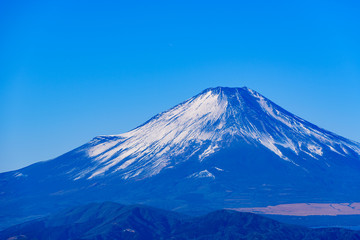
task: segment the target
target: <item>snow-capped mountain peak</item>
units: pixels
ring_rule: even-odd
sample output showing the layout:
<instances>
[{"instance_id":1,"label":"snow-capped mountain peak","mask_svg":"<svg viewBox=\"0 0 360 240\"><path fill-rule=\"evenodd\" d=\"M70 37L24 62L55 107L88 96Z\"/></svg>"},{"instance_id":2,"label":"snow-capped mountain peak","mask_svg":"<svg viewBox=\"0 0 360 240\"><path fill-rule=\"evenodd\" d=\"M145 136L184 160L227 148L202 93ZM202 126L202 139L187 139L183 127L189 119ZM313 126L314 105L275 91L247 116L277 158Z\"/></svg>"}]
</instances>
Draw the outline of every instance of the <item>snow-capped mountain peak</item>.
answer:
<instances>
[{"instance_id":1,"label":"snow-capped mountain peak","mask_svg":"<svg viewBox=\"0 0 360 240\"><path fill-rule=\"evenodd\" d=\"M76 174L75 179L85 178L90 179L107 174L120 174L124 179L133 178L146 178L157 174L164 169L173 167L180 163L196 156L198 161L202 161L235 141L242 141L255 146L265 147L283 160L295 166L299 166L296 155L302 154L313 159L317 159L329 151L339 155L355 154L360 156L360 145L318 127L288 112L258 93L246 87L238 88L216 87L218 88L210 88L169 110L157 115L144 124L129 132L123 134L108 136L96 137L85 150L93 163L90 167Z\"/></svg>"}]
</instances>

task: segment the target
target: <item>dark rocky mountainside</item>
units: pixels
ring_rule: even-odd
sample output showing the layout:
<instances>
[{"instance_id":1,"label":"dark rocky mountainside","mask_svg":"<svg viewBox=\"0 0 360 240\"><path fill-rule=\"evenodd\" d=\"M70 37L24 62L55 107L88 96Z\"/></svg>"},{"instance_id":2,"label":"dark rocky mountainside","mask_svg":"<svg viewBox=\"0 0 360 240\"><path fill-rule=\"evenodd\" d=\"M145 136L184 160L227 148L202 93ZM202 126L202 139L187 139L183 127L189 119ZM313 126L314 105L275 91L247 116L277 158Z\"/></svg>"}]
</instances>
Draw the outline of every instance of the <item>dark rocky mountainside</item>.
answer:
<instances>
[{"instance_id":1,"label":"dark rocky mountainside","mask_svg":"<svg viewBox=\"0 0 360 240\"><path fill-rule=\"evenodd\" d=\"M199 240L255 239L280 239L284 240L315 239L333 240L340 239L347 240L354 239L360 239L360 232L337 228L311 229L282 223L251 213L243 213L226 210L219 210L200 217L190 217L176 213L155 208L139 205L126 206L110 202L95 203L73 208L44 218L28 222L12 227L0 232L0 239L17 240L15 239L61 240L65 239L88 240L126 239L151 240L169 239L184 240L190 239Z\"/></svg>"}]
</instances>

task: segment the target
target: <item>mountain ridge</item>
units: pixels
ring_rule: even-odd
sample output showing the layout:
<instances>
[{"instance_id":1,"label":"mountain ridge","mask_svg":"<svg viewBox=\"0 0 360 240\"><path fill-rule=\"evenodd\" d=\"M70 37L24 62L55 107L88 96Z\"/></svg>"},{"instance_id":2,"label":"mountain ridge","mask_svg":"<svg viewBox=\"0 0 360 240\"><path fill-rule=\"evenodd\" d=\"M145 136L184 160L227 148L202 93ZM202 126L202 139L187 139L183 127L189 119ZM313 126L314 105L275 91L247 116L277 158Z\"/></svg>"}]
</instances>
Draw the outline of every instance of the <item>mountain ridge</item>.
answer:
<instances>
[{"instance_id":1,"label":"mountain ridge","mask_svg":"<svg viewBox=\"0 0 360 240\"><path fill-rule=\"evenodd\" d=\"M93 203L79 206L56 213L47 217L16 225L0 232L0 238L5 239L102 239L158 239L176 239L180 240L191 239L284 239L292 240L305 239L360 239L360 232L338 228L311 229L304 227L286 224L261 216L250 213L241 213L228 210L218 210L199 217L192 217L164 210L141 205L132 205L128 206L110 202L103 203Z\"/></svg>"}]
</instances>

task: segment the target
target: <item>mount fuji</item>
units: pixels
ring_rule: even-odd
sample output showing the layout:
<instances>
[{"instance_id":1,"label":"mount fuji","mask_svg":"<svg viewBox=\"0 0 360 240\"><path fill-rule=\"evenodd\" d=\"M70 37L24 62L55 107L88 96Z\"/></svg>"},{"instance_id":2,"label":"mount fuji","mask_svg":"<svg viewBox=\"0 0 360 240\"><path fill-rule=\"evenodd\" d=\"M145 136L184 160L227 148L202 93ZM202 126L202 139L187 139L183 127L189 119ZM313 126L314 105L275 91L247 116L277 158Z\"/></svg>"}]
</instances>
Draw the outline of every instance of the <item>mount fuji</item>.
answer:
<instances>
[{"instance_id":1,"label":"mount fuji","mask_svg":"<svg viewBox=\"0 0 360 240\"><path fill-rule=\"evenodd\" d=\"M257 92L248 88L234 88L219 87L208 89L163 113L158 114L140 126L129 132L117 135L98 136L82 146L52 160L37 163L21 169L0 174L0 225L3 227L57 211L80 203L96 201L114 201L126 204L143 204L195 214L223 208L238 208L265 207L270 205L300 203L348 203L360 201L360 144L323 129L285 110Z\"/></svg>"}]
</instances>

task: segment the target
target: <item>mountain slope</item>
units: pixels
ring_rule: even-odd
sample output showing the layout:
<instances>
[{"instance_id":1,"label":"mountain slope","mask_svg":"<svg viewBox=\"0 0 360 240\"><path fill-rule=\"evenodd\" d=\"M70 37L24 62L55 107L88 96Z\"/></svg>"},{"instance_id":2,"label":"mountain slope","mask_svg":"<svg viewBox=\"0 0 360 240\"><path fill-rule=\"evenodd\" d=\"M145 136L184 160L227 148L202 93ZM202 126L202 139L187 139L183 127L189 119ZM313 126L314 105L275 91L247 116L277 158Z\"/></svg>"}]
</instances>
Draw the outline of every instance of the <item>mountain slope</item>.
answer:
<instances>
[{"instance_id":1,"label":"mountain slope","mask_svg":"<svg viewBox=\"0 0 360 240\"><path fill-rule=\"evenodd\" d=\"M117 201L123 203L141 203L196 214L222 208L259 207L288 203L327 202L333 203L350 202L360 202L360 144L320 128L288 112L258 93L248 88L227 88L219 87L208 89L188 100L154 117L142 125L129 132L123 134L97 137L80 147L52 160L35 164L19 170L0 174L0 226L7 226L77 204L94 201Z\"/></svg>"},{"instance_id":2,"label":"mountain slope","mask_svg":"<svg viewBox=\"0 0 360 240\"><path fill-rule=\"evenodd\" d=\"M106 174L120 174L124 179L131 178L145 178L157 174L164 169L175 166L177 162L186 160L193 155L197 155L200 161L236 140L244 141L255 146L263 146L279 157L297 166L301 166L310 171L301 161L304 158L312 161L321 159L320 165L331 167L331 156L342 157L359 157L360 151L360 145L356 143L319 128L312 124L286 111L254 91L247 88L216 88L207 90L170 110L156 116L143 125L128 133L107 137L98 137L91 142L92 146L85 150L89 157L93 159L94 164L87 169L74 172L74 179L85 178L89 179ZM187 154L186 158L177 161L173 159L183 155Z\"/></svg>"},{"instance_id":3,"label":"mountain slope","mask_svg":"<svg viewBox=\"0 0 360 240\"><path fill-rule=\"evenodd\" d=\"M95 203L69 209L42 219L32 221L12 227L0 232L1 239L95 239L145 239L149 240L154 239L176 239L180 240L191 239L195 240L200 239L284 239L292 240L305 239L360 239L360 234L354 231L334 228L318 229L308 229L308 228L284 224L264 217L249 213L242 213L225 210L216 211L200 217L192 218L172 212L140 205L132 206L126 206L109 202L104 203Z\"/></svg>"}]
</instances>

